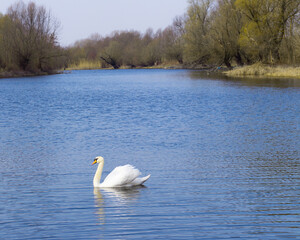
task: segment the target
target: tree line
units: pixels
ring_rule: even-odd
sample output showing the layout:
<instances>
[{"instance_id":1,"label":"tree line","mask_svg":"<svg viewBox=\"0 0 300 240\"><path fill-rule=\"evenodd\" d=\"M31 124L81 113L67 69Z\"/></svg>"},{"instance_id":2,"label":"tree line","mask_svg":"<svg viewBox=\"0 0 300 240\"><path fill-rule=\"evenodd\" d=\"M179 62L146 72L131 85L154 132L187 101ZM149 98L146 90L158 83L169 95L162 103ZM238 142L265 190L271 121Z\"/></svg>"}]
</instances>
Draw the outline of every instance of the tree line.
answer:
<instances>
[{"instance_id":1,"label":"tree line","mask_svg":"<svg viewBox=\"0 0 300 240\"><path fill-rule=\"evenodd\" d=\"M172 25L164 30L160 30L154 33L152 29L148 29L145 34L135 31L114 31L110 36L102 37L100 35L96 34L87 39L76 42L72 47L68 48L68 55L71 63L79 63L82 59L90 61L96 61L100 60L102 67L112 67L116 69L122 66L133 67L142 67L159 65L167 61L175 61L181 63L183 62L182 56L181 35L176 26Z\"/></svg>"},{"instance_id":2,"label":"tree line","mask_svg":"<svg viewBox=\"0 0 300 240\"><path fill-rule=\"evenodd\" d=\"M296 0L189 0L187 12L182 16L176 17L171 26L154 33L150 28L144 34L134 31L113 32L110 36L102 37L98 35L94 35L87 39L76 42L69 50L70 61L77 62L81 59L92 61L100 59L103 67L111 66L115 68L122 66L136 67L141 66L152 66L164 63L176 63L190 65L225 65L230 68L234 65L252 64L258 62L270 64L296 64L300 62L300 13L300 1Z\"/></svg>"},{"instance_id":3,"label":"tree line","mask_svg":"<svg viewBox=\"0 0 300 240\"><path fill-rule=\"evenodd\" d=\"M122 66L133 67L146 67L164 64L181 64L189 66L216 66L225 65L229 68L236 65L252 64L258 62L270 64L298 64L300 60L300 1L296 0L189 0L187 10L184 15L176 17L171 25L155 32L149 28L144 34L137 31L114 31L108 37L95 34L86 39L81 40L66 48L61 48L57 41L57 31L58 27L55 20L43 7L37 6L33 3L25 4L21 2L14 5L8 9L7 14L0 16L0 68L13 69L48 71L84 61L95 62L100 62L101 68L112 67L116 69Z\"/></svg>"}]
</instances>

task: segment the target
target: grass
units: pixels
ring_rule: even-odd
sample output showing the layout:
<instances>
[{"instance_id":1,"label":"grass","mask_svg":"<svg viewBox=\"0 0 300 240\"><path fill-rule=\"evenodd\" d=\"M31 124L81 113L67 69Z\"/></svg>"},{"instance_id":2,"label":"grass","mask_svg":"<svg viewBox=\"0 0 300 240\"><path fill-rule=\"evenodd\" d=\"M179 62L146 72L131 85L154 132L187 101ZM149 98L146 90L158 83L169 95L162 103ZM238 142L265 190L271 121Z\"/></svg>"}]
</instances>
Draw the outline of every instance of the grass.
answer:
<instances>
[{"instance_id":1,"label":"grass","mask_svg":"<svg viewBox=\"0 0 300 240\"><path fill-rule=\"evenodd\" d=\"M69 66L68 66L67 70L86 70L97 69L101 69L102 66L100 61L95 61L79 60L81 61L77 64L72 64Z\"/></svg>"},{"instance_id":2,"label":"grass","mask_svg":"<svg viewBox=\"0 0 300 240\"><path fill-rule=\"evenodd\" d=\"M254 77L252 76L261 77L281 77L296 78L300 78L300 67L282 66L275 66L265 65L261 63L257 63L255 64L236 68L232 70L225 72L226 75L232 77Z\"/></svg>"}]
</instances>

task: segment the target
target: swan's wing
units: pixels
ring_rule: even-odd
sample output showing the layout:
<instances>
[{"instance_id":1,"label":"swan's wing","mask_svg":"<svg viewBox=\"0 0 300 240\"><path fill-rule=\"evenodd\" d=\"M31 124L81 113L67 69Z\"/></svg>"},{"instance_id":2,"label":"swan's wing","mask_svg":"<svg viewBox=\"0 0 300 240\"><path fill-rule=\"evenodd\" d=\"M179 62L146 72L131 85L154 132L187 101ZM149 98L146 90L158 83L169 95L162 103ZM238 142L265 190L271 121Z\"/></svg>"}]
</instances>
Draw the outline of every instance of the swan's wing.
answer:
<instances>
[{"instance_id":1,"label":"swan's wing","mask_svg":"<svg viewBox=\"0 0 300 240\"><path fill-rule=\"evenodd\" d=\"M114 187L125 186L131 183L132 182L141 174L140 171L131 165L127 164L129 165L120 166L115 168L105 179L101 185L103 187Z\"/></svg>"}]
</instances>

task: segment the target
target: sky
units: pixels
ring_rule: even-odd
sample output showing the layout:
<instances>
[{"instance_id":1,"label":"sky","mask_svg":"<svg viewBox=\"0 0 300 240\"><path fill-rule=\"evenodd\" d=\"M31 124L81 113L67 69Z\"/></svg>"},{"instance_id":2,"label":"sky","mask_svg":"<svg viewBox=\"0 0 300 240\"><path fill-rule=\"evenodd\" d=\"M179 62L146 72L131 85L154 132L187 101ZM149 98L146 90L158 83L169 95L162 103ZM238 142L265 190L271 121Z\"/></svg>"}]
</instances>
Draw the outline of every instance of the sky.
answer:
<instances>
[{"instance_id":1,"label":"sky","mask_svg":"<svg viewBox=\"0 0 300 240\"><path fill-rule=\"evenodd\" d=\"M47 8L51 13L60 23L60 29L58 33L58 39L62 46L67 46L77 41L88 37L96 33L105 36L116 30L136 30L143 33L150 27L155 31L162 29L172 24L174 17L185 14L188 4L188 0L31 0L32 1ZM9 6L17 2L17 0L0 0L0 12L4 14ZM24 0L23 2L28 3L30 0Z\"/></svg>"}]
</instances>

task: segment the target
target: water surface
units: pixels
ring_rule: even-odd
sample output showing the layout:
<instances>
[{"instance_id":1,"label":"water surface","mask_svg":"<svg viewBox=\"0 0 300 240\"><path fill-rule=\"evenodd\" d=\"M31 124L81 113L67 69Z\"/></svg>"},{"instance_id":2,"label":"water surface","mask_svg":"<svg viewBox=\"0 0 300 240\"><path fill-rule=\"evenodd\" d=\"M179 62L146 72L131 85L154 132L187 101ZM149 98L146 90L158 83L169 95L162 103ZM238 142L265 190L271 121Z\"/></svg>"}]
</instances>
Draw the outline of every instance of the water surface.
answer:
<instances>
[{"instance_id":1,"label":"water surface","mask_svg":"<svg viewBox=\"0 0 300 240\"><path fill-rule=\"evenodd\" d=\"M273 239L300 238L300 182L299 131L300 107L299 80L286 79L282 80L224 79L195 71L177 70L96 70L92 71L74 71L70 74L26 78L0 79L0 230L2 239L224 239L238 237L245 239ZM93 189L92 180L96 167L91 165L94 157L99 155L105 157L104 177L116 166L129 163L135 165L145 175L150 173L151 177L143 188L127 189Z\"/></svg>"}]
</instances>

